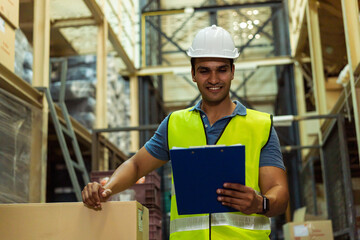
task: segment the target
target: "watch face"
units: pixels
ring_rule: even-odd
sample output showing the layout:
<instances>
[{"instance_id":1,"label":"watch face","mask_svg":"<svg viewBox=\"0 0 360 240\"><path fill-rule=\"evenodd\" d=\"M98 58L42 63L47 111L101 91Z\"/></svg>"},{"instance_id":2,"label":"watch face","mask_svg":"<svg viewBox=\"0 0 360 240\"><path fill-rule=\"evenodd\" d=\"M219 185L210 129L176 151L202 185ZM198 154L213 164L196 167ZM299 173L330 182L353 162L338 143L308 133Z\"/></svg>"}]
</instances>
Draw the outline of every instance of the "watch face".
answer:
<instances>
[{"instance_id":1,"label":"watch face","mask_svg":"<svg viewBox=\"0 0 360 240\"><path fill-rule=\"evenodd\" d=\"M263 199L263 210L261 214L264 214L269 211L269 200L266 196L262 195Z\"/></svg>"},{"instance_id":2,"label":"watch face","mask_svg":"<svg viewBox=\"0 0 360 240\"><path fill-rule=\"evenodd\" d=\"M263 208L264 206L263 210L265 214L268 210L269 212L269 199L264 196L263 195L264 199L264 205Z\"/></svg>"}]
</instances>

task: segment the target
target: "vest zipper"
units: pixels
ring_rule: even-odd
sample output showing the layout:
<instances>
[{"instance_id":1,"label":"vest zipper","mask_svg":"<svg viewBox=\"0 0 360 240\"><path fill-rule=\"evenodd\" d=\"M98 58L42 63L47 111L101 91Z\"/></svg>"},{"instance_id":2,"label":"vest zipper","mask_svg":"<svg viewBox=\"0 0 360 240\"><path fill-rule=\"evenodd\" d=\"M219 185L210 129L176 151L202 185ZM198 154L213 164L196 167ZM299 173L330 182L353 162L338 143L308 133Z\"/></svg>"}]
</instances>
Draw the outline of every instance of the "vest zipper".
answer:
<instances>
[{"instance_id":1,"label":"vest zipper","mask_svg":"<svg viewBox=\"0 0 360 240\"><path fill-rule=\"evenodd\" d=\"M203 127L206 139L206 145L208 145L208 139L206 131L205 125L203 121L203 117L202 119L201 115L199 111L199 116L203 125ZM209 214L209 240L211 240L211 214Z\"/></svg>"},{"instance_id":2,"label":"vest zipper","mask_svg":"<svg viewBox=\"0 0 360 240\"><path fill-rule=\"evenodd\" d=\"M209 240L211 240L211 212L209 215Z\"/></svg>"}]
</instances>

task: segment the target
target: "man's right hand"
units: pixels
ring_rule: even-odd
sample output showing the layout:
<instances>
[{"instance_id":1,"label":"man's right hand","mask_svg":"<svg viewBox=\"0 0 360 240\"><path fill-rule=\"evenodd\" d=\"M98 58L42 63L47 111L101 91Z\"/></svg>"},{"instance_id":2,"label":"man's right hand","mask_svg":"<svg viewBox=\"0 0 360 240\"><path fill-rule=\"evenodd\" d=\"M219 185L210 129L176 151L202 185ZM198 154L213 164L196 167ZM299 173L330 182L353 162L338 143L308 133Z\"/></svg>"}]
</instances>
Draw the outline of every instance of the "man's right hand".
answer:
<instances>
[{"instance_id":1,"label":"man's right hand","mask_svg":"<svg viewBox=\"0 0 360 240\"><path fill-rule=\"evenodd\" d=\"M91 182L86 185L83 190L82 193L83 202L89 207L95 208L96 209L100 209L101 207L101 202L104 202L108 200L112 193L111 189L104 188L102 185L96 182Z\"/></svg>"}]
</instances>

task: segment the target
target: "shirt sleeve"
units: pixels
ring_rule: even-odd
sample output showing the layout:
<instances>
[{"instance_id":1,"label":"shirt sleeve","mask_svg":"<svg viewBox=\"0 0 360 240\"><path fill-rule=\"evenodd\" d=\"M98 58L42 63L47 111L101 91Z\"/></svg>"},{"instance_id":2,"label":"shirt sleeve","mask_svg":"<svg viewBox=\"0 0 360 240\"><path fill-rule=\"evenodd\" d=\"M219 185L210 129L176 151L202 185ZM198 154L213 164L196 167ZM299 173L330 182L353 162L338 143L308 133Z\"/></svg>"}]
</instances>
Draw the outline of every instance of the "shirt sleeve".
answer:
<instances>
[{"instance_id":1,"label":"shirt sleeve","mask_svg":"<svg viewBox=\"0 0 360 240\"><path fill-rule=\"evenodd\" d=\"M150 140L146 142L144 146L147 151L154 157L160 160L167 161L170 159L169 154L168 148L167 133L167 127L169 118L169 114L160 124L158 128L155 133Z\"/></svg>"},{"instance_id":2,"label":"shirt sleeve","mask_svg":"<svg viewBox=\"0 0 360 240\"><path fill-rule=\"evenodd\" d=\"M285 170L285 166L284 165L278 137L275 129L272 127L268 143L265 145L261 151L260 156L260 160L259 167L268 166L273 166L278 167L284 170Z\"/></svg>"}]
</instances>

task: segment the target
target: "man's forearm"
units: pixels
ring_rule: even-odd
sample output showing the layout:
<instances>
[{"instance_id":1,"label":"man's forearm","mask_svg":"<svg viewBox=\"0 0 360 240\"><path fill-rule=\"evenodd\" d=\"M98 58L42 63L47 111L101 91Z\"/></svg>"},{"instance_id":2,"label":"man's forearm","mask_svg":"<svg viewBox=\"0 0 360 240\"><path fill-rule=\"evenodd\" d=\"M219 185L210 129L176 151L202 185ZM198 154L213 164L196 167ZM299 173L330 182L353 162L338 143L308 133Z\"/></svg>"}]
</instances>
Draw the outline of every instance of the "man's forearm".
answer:
<instances>
[{"instance_id":1,"label":"man's forearm","mask_svg":"<svg viewBox=\"0 0 360 240\"><path fill-rule=\"evenodd\" d=\"M141 177L138 173L138 169L134 163L130 160L128 160L118 167L110 178L106 185L104 187L112 190L112 194L115 194L125 190L135 184L137 180Z\"/></svg>"},{"instance_id":2,"label":"man's forearm","mask_svg":"<svg viewBox=\"0 0 360 240\"><path fill-rule=\"evenodd\" d=\"M114 173L109 180L109 182L103 187L111 189L113 194L123 191L130 187L140 178L144 176L150 172L160 167L166 163L166 161L162 161L153 157L143 146L136 154L126 161L116 169Z\"/></svg>"}]
</instances>

